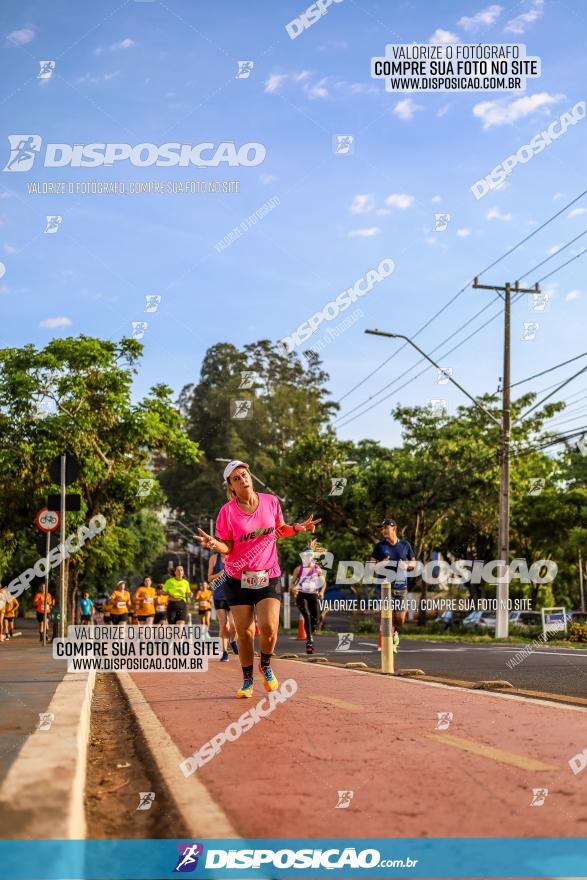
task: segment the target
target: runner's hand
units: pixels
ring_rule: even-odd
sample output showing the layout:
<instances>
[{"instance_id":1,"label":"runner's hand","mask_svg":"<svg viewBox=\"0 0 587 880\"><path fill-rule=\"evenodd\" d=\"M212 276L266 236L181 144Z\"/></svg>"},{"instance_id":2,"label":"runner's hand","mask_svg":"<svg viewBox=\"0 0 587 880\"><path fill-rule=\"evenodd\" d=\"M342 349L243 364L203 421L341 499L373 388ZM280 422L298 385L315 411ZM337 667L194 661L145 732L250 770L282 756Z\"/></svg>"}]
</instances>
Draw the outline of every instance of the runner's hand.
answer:
<instances>
[{"instance_id":1,"label":"runner's hand","mask_svg":"<svg viewBox=\"0 0 587 880\"><path fill-rule=\"evenodd\" d=\"M318 519L314 519L312 514L305 521L300 524L304 527L304 531L309 532L314 532L316 525L322 520Z\"/></svg>"},{"instance_id":2,"label":"runner's hand","mask_svg":"<svg viewBox=\"0 0 587 880\"><path fill-rule=\"evenodd\" d=\"M198 528L199 536L193 534L193 538L201 544L203 548L210 549L214 549L214 545L216 542L214 537L204 532L202 529Z\"/></svg>"}]
</instances>

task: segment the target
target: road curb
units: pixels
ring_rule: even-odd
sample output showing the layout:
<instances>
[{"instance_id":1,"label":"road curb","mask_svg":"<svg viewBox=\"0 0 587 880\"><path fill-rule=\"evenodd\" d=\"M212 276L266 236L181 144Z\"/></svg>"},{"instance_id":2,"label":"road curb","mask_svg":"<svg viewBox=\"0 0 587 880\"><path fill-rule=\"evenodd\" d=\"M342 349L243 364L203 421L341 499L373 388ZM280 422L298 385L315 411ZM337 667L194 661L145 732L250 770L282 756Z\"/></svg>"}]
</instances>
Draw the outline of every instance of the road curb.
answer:
<instances>
[{"instance_id":1,"label":"road curb","mask_svg":"<svg viewBox=\"0 0 587 880\"><path fill-rule=\"evenodd\" d=\"M85 838L86 830L84 801L91 706L96 674L92 671L86 674L68 672L56 689L47 711L54 715L54 720L48 730L35 730L27 739L10 769L0 790L0 823L3 828L10 828L11 839L79 840Z\"/></svg>"},{"instance_id":2,"label":"road curb","mask_svg":"<svg viewBox=\"0 0 587 880\"><path fill-rule=\"evenodd\" d=\"M184 777L179 766L185 759L138 687L127 672L116 672L121 689L143 738L144 744L166 790L167 795L184 822L187 836L197 839L218 838L240 839L241 835L236 831L229 818L201 781L194 775L189 778Z\"/></svg>"}]
</instances>

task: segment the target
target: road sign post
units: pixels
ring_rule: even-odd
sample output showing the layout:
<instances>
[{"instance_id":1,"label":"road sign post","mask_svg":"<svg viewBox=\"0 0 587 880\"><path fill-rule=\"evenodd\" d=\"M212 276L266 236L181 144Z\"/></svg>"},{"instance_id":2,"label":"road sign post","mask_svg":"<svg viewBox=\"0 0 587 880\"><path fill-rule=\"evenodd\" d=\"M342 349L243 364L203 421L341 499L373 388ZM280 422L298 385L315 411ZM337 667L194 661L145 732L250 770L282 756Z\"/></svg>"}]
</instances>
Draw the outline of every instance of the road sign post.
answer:
<instances>
[{"instance_id":1,"label":"road sign post","mask_svg":"<svg viewBox=\"0 0 587 880\"><path fill-rule=\"evenodd\" d=\"M392 595L391 584L385 580L381 587L381 672L387 674L394 674L393 638L393 626Z\"/></svg>"},{"instance_id":2,"label":"road sign post","mask_svg":"<svg viewBox=\"0 0 587 880\"><path fill-rule=\"evenodd\" d=\"M67 623L66 620L67 614L66 603L67 599L66 595L65 568L65 529L66 507L66 454L61 455L60 472L60 543L61 551L60 574L60 637L65 639Z\"/></svg>"},{"instance_id":3,"label":"road sign post","mask_svg":"<svg viewBox=\"0 0 587 880\"><path fill-rule=\"evenodd\" d=\"M45 570L43 594L43 613L44 617L42 635L42 642L44 646L46 645L47 623L47 597L49 585L49 578L50 564L49 557L51 546L51 540L52 534L59 526L60 520L59 513L43 508L36 514L35 523L39 529L45 533Z\"/></svg>"}]
</instances>

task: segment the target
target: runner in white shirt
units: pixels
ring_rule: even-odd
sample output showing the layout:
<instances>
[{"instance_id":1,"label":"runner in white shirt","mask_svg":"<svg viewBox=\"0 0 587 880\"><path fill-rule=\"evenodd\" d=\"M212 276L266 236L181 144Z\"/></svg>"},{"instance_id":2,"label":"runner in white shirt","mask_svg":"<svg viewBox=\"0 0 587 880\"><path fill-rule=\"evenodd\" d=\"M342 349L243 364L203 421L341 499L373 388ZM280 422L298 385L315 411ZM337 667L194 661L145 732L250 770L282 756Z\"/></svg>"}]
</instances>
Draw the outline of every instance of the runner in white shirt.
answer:
<instances>
[{"instance_id":1,"label":"runner in white shirt","mask_svg":"<svg viewBox=\"0 0 587 880\"><path fill-rule=\"evenodd\" d=\"M314 552L311 546L299 553L303 564L296 567L293 573L293 590L296 603L304 622L306 633L306 653L311 655L314 651L313 634L317 628L319 616L319 601L324 595L326 587L326 581L323 571L314 561Z\"/></svg>"}]
</instances>

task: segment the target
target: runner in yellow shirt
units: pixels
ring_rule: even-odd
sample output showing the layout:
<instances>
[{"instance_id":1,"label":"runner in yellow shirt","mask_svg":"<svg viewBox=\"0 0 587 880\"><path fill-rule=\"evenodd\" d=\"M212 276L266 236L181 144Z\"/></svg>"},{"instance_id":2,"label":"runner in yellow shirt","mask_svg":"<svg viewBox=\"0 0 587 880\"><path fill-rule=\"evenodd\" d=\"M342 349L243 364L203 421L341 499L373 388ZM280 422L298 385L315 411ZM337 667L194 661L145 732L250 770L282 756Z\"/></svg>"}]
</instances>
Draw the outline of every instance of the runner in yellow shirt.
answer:
<instances>
[{"instance_id":1,"label":"runner in yellow shirt","mask_svg":"<svg viewBox=\"0 0 587 880\"><path fill-rule=\"evenodd\" d=\"M170 578L165 582L164 591L169 597L167 616L168 623L183 626L185 625L187 614L187 602L191 597L191 590L189 582L184 577L184 571L183 566L179 565L175 567L175 576Z\"/></svg>"},{"instance_id":2,"label":"runner in yellow shirt","mask_svg":"<svg viewBox=\"0 0 587 880\"><path fill-rule=\"evenodd\" d=\"M109 596L103 603L102 607L103 619L103 623L110 626L111 622L112 600Z\"/></svg>"},{"instance_id":3,"label":"runner in yellow shirt","mask_svg":"<svg viewBox=\"0 0 587 880\"><path fill-rule=\"evenodd\" d=\"M5 639L11 639L14 635L14 622L20 604L16 598L12 597L5 607L4 619L5 633Z\"/></svg>"},{"instance_id":4,"label":"runner in yellow shirt","mask_svg":"<svg viewBox=\"0 0 587 880\"><path fill-rule=\"evenodd\" d=\"M198 612L202 629L202 639L210 638L209 633L209 629L211 618L211 608L212 592L205 581L200 588L196 591L195 600L198 605Z\"/></svg>"},{"instance_id":5,"label":"runner in yellow shirt","mask_svg":"<svg viewBox=\"0 0 587 880\"><path fill-rule=\"evenodd\" d=\"M152 578L149 576L145 576L141 584L134 593L135 607L135 614L139 624L152 624L154 619L155 611L154 603L156 596L156 592L152 585Z\"/></svg>"},{"instance_id":6,"label":"runner in yellow shirt","mask_svg":"<svg viewBox=\"0 0 587 880\"><path fill-rule=\"evenodd\" d=\"M161 583L156 586L156 593L154 601L155 614L154 617L154 625L160 625L167 621L167 608L169 600L169 596L163 591L163 584Z\"/></svg>"},{"instance_id":7,"label":"runner in yellow shirt","mask_svg":"<svg viewBox=\"0 0 587 880\"><path fill-rule=\"evenodd\" d=\"M126 582L122 580L118 582L116 589L111 595L110 600L112 606L111 611L111 621L112 625L120 625L124 624L128 621L131 604L131 597L126 588Z\"/></svg>"}]
</instances>

